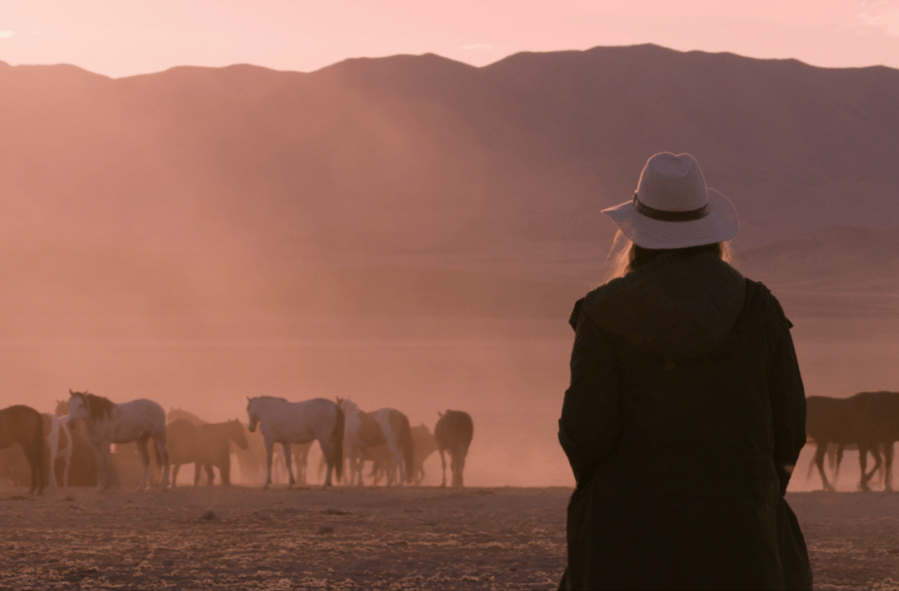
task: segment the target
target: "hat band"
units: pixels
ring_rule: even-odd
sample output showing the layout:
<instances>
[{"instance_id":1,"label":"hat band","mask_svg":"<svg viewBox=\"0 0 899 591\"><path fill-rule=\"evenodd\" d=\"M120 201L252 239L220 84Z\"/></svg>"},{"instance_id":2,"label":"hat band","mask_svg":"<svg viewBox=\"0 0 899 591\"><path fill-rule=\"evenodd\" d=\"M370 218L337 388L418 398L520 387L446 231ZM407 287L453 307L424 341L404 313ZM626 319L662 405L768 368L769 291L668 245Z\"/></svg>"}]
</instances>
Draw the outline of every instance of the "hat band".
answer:
<instances>
[{"instance_id":1,"label":"hat band","mask_svg":"<svg viewBox=\"0 0 899 591\"><path fill-rule=\"evenodd\" d=\"M633 200L633 206L638 213L648 218L660 221L673 222L679 222L694 221L706 217L710 212L709 204L697 209L685 211L670 211L655 209L641 203L638 199L636 191Z\"/></svg>"}]
</instances>

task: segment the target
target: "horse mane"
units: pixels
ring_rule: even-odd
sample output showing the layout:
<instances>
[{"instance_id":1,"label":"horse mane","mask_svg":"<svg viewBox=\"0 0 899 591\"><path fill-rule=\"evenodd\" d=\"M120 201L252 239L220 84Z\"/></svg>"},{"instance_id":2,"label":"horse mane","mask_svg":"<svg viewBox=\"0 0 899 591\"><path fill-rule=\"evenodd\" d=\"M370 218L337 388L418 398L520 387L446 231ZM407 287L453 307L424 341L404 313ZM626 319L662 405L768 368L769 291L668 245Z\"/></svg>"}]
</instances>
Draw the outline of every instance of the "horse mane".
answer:
<instances>
[{"instance_id":1,"label":"horse mane","mask_svg":"<svg viewBox=\"0 0 899 591\"><path fill-rule=\"evenodd\" d=\"M172 421L178 419L185 419L196 425L207 423L191 412L178 408L170 408L167 418L168 421Z\"/></svg>"},{"instance_id":2,"label":"horse mane","mask_svg":"<svg viewBox=\"0 0 899 591\"><path fill-rule=\"evenodd\" d=\"M65 416L69 414L69 404L67 400L57 400L57 405L56 405L54 414L58 417Z\"/></svg>"},{"instance_id":3,"label":"horse mane","mask_svg":"<svg viewBox=\"0 0 899 591\"><path fill-rule=\"evenodd\" d=\"M260 396L257 398L263 399L267 399L276 400L284 402L288 402L285 398L281 397L272 396L266 395L262 395L264 396Z\"/></svg>"},{"instance_id":4,"label":"horse mane","mask_svg":"<svg viewBox=\"0 0 899 591\"><path fill-rule=\"evenodd\" d=\"M87 407L90 417L95 420L101 420L110 418L114 409L116 408L116 404L104 397L95 395L88 392L70 392L71 396L80 398Z\"/></svg>"}]
</instances>

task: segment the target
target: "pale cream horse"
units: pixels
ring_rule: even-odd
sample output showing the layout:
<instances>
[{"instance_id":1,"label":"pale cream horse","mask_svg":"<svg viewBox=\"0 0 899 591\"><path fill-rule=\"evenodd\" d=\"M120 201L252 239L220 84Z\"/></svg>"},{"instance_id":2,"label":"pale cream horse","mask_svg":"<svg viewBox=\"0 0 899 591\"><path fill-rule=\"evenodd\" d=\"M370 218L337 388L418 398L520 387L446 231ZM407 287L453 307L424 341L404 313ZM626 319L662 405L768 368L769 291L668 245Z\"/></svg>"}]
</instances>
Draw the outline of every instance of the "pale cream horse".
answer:
<instances>
[{"instance_id":1,"label":"pale cream horse","mask_svg":"<svg viewBox=\"0 0 899 591\"><path fill-rule=\"evenodd\" d=\"M110 446L114 443L118 444L136 441L143 465L143 470L140 487L145 489L149 483L150 467L150 459L146 444L152 437L156 450L159 464L163 466L163 488L169 485L169 465L166 447L166 415L162 407L156 402L146 399L139 399L128 402L116 404L106 398L87 393L75 392L70 391L68 427L72 428L80 421L84 421L86 435L95 453L98 472L98 491L107 489L110 461Z\"/></svg>"}]
</instances>

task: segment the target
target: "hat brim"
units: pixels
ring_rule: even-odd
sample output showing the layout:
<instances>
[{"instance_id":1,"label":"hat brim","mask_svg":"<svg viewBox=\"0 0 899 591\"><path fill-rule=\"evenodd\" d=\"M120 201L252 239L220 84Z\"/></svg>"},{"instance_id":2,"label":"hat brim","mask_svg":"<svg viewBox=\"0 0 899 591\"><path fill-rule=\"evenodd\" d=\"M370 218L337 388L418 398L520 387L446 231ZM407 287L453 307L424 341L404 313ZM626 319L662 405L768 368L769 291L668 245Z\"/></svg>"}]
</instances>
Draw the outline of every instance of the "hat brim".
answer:
<instances>
[{"instance_id":1,"label":"hat brim","mask_svg":"<svg viewBox=\"0 0 899 591\"><path fill-rule=\"evenodd\" d=\"M643 216L635 210L632 200L603 210L614 222L626 237L638 246L649 249L673 249L717 243L733 239L738 231L738 220L736 211L729 199L716 190L708 188L710 213L697 220L678 222L662 221Z\"/></svg>"}]
</instances>

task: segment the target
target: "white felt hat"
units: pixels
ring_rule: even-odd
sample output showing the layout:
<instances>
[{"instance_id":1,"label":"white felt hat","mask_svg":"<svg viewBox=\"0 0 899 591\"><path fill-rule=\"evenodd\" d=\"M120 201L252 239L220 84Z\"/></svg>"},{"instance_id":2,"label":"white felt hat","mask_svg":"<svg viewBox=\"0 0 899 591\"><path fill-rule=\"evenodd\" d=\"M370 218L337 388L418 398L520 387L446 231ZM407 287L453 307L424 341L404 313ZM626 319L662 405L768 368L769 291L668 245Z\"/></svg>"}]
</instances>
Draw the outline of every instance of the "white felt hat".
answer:
<instances>
[{"instance_id":1,"label":"white felt hat","mask_svg":"<svg viewBox=\"0 0 899 591\"><path fill-rule=\"evenodd\" d=\"M627 238L637 245L649 249L674 249L709 244L731 240L738 233L738 221L736 211L732 204L724 195L707 187L701 170L696 160L689 154L675 154L664 152L652 156L644 167L633 199L619 205L603 210L615 223Z\"/></svg>"}]
</instances>

